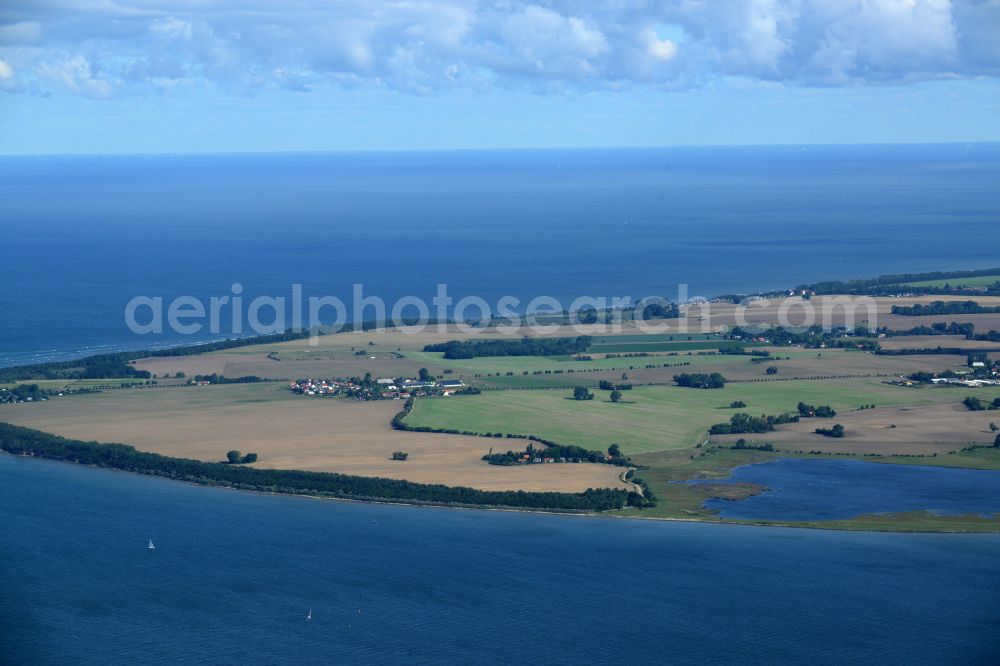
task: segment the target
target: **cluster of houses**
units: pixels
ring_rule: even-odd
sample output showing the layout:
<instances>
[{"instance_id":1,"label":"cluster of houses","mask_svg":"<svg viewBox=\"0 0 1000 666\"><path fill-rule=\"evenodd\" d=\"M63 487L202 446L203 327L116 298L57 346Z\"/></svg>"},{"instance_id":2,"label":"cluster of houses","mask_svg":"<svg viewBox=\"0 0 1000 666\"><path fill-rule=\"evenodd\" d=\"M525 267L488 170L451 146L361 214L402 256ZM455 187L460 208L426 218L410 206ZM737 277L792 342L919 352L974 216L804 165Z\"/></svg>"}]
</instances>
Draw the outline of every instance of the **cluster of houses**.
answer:
<instances>
[{"instance_id":1,"label":"cluster of houses","mask_svg":"<svg viewBox=\"0 0 1000 666\"><path fill-rule=\"evenodd\" d=\"M327 396L338 395L344 390L352 386L352 383L333 380L319 379L315 380L308 378L303 379L298 379L292 382L289 387L290 391L298 394Z\"/></svg>"},{"instance_id":2,"label":"cluster of houses","mask_svg":"<svg viewBox=\"0 0 1000 666\"><path fill-rule=\"evenodd\" d=\"M311 396L344 396L362 400L393 399L406 399L414 396L418 397L432 395L449 396L462 389L466 385L460 380L425 380L401 378L379 378L374 381L353 379L317 379L306 378L293 381L288 388L293 393Z\"/></svg>"}]
</instances>

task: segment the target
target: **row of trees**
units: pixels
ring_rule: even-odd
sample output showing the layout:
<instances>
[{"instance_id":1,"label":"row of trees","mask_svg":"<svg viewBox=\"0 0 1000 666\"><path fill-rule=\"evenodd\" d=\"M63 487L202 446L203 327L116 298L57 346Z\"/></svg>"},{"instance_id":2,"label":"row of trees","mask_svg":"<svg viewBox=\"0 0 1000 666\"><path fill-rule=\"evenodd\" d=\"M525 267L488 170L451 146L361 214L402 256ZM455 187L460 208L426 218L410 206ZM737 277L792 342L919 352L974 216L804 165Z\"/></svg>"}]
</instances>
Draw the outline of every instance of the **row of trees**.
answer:
<instances>
[{"instance_id":1,"label":"row of trees","mask_svg":"<svg viewBox=\"0 0 1000 666\"><path fill-rule=\"evenodd\" d=\"M258 376L250 375L232 378L228 378L223 375L214 373L206 375L197 374L190 382L207 382L213 384L228 384L255 383L267 381L267 380ZM179 376L184 373L178 373Z\"/></svg>"},{"instance_id":2,"label":"row of trees","mask_svg":"<svg viewBox=\"0 0 1000 666\"><path fill-rule=\"evenodd\" d=\"M691 388L718 389L724 388L726 379L719 373L715 372L710 374L700 373L685 373L672 376L678 386Z\"/></svg>"},{"instance_id":3,"label":"row of trees","mask_svg":"<svg viewBox=\"0 0 1000 666\"><path fill-rule=\"evenodd\" d=\"M865 336L847 335L848 331L842 327L834 327L828 330L820 326L814 326L801 330L794 330L779 326L767 328L766 332L750 330L737 326L730 331L732 337L753 337L765 334L775 345L800 345L807 348L818 348L823 347L864 349L869 351L879 349L878 339Z\"/></svg>"},{"instance_id":4,"label":"row of trees","mask_svg":"<svg viewBox=\"0 0 1000 666\"><path fill-rule=\"evenodd\" d=\"M942 271L912 274L891 274L868 279L845 281L828 281L798 286L797 290L813 291L817 294L892 295L905 291L916 293L949 293L956 290L950 287L918 287L907 284L912 282L933 281L986 276L1000 275L1000 268L991 268L987 269L965 270L942 272Z\"/></svg>"},{"instance_id":5,"label":"row of trees","mask_svg":"<svg viewBox=\"0 0 1000 666\"><path fill-rule=\"evenodd\" d=\"M744 413L738 413L731 416L729 422L713 424L708 432L712 435L758 433L770 432L775 430L775 426L799 421L799 416L786 413L777 416L765 415L757 417Z\"/></svg>"},{"instance_id":6,"label":"row of trees","mask_svg":"<svg viewBox=\"0 0 1000 666\"><path fill-rule=\"evenodd\" d=\"M985 402L978 397L972 396L968 396L963 401L964 406L971 411L996 410L1000 409L1000 398L996 398L991 402Z\"/></svg>"},{"instance_id":7,"label":"row of trees","mask_svg":"<svg viewBox=\"0 0 1000 666\"><path fill-rule=\"evenodd\" d=\"M529 442L524 450L516 452L512 450L500 453L494 453L492 448L482 459L493 465L511 465L520 464L524 461L531 463L539 461L559 461L563 460L574 463L605 463L622 466L629 466L629 460L622 453L619 446L615 443L609 446L607 455L599 451L588 450L580 446L553 444L541 448L535 447L533 443Z\"/></svg>"},{"instance_id":8,"label":"row of trees","mask_svg":"<svg viewBox=\"0 0 1000 666\"><path fill-rule=\"evenodd\" d=\"M948 324L941 322L932 323L931 326L920 325L904 330L897 330L886 327L879 327L876 332L889 336L921 336L944 335L960 335L970 339L974 336L975 325L971 322L960 323L953 321Z\"/></svg>"},{"instance_id":9,"label":"row of trees","mask_svg":"<svg viewBox=\"0 0 1000 666\"><path fill-rule=\"evenodd\" d=\"M840 424L836 424L831 428L816 428L814 432L821 435L836 438L843 438L845 435L845 428Z\"/></svg>"},{"instance_id":10,"label":"row of trees","mask_svg":"<svg viewBox=\"0 0 1000 666\"><path fill-rule=\"evenodd\" d=\"M79 441L0 422L0 449L16 455L27 455L110 468L203 484L269 492L300 494L349 499L429 504L511 507L564 511L604 511L618 509L628 504L629 493L621 489L590 489L581 493L518 491L486 491L463 487L415 483L401 480L306 471L261 469L221 463L209 463L139 451L128 445Z\"/></svg>"},{"instance_id":11,"label":"row of trees","mask_svg":"<svg viewBox=\"0 0 1000 666\"><path fill-rule=\"evenodd\" d=\"M601 390L609 391L620 390L618 391L632 390L633 386L631 383L623 383L619 384L606 380L600 380L598 388Z\"/></svg>"},{"instance_id":12,"label":"row of trees","mask_svg":"<svg viewBox=\"0 0 1000 666\"><path fill-rule=\"evenodd\" d=\"M446 359L467 359L477 357L512 356L545 356L570 355L584 352L591 347L591 338L587 336L579 336L575 338L570 337L554 338L534 338L526 337L519 340L494 339L482 340L468 340L464 341L454 340L442 343L428 345L424 347L424 352L443 352Z\"/></svg>"},{"instance_id":13,"label":"row of trees","mask_svg":"<svg viewBox=\"0 0 1000 666\"><path fill-rule=\"evenodd\" d=\"M836 416L836 411L827 405L822 405L818 407L803 402L799 402L797 406L797 410L800 416L805 417L832 418Z\"/></svg>"},{"instance_id":14,"label":"row of trees","mask_svg":"<svg viewBox=\"0 0 1000 666\"><path fill-rule=\"evenodd\" d=\"M972 300L965 301L935 301L929 304L917 304L910 306L892 306L892 314L908 316L950 315L955 314L989 314L1000 313L1000 306L982 306Z\"/></svg>"}]
</instances>

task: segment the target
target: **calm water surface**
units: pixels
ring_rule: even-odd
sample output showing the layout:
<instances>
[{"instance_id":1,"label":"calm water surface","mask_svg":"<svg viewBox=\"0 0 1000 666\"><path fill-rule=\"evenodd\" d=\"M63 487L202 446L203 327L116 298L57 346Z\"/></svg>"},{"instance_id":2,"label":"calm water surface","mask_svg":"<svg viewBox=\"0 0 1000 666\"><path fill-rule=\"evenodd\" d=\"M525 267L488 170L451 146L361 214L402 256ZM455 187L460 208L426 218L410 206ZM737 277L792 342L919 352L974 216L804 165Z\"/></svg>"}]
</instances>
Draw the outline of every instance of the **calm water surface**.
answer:
<instances>
[{"instance_id":1,"label":"calm water surface","mask_svg":"<svg viewBox=\"0 0 1000 666\"><path fill-rule=\"evenodd\" d=\"M725 517L754 520L802 521L846 519L866 514L926 511L941 515L991 515L1000 512L1000 471L964 469L914 465L898 465L849 460L823 459L785 459L776 461L737 467L725 481L758 484L768 487L767 492L739 501L717 499L706 501L706 506L717 510Z\"/></svg>"},{"instance_id":2,"label":"calm water surface","mask_svg":"<svg viewBox=\"0 0 1000 666\"><path fill-rule=\"evenodd\" d=\"M805 282L873 276L884 273L990 267L998 263L1000 236L1000 143L931 146L768 147L339 154L105 157L0 157L0 264L5 268L0 294L0 366L121 348L150 348L232 335L231 329L192 336L132 334L125 325L124 307L134 296L195 297L227 296L234 281L243 284L246 304L256 295L289 296L292 283L302 283L304 296L336 295L350 302L353 283L391 303L408 294L430 299L439 283L448 283L453 297L480 296L494 307L501 296L553 296L568 306L576 296L677 296L678 283L690 284L690 296L784 288Z\"/></svg>"},{"instance_id":3,"label":"calm water surface","mask_svg":"<svg viewBox=\"0 0 1000 666\"><path fill-rule=\"evenodd\" d=\"M811 662L821 663L991 664L1000 659L1000 535L916 535L849 533L352 504L232 492L107 471L0 455L0 663L416 663L633 663L666 664Z\"/></svg>"}]
</instances>

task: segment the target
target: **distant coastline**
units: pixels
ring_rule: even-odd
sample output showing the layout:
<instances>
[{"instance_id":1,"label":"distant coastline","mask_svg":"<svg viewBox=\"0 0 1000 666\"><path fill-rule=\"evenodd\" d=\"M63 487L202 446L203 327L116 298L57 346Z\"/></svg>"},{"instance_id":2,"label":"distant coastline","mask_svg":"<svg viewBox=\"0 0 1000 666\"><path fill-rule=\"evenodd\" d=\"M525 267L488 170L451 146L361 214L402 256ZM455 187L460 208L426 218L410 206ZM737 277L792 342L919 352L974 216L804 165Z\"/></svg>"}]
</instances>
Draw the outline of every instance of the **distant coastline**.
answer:
<instances>
[{"instance_id":1,"label":"distant coastline","mask_svg":"<svg viewBox=\"0 0 1000 666\"><path fill-rule=\"evenodd\" d=\"M8 287L4 294L4 331L0 332L0 365L10 366L113 352L189 345L195 336L135 336L123 326L122 310L137 295L206 297L224 291L239 278L247 296L286 294L291 282L302 282L306 293L348 295L353 282L364 282L366 292L392 301L407 295L430 298L437 282L455 281L456 297L479 296L491 303L507 292L523 298L545 293L568 302L577 296L665 295L677 300L676 287L686 282L691 296L764 291L809 280L840 279L875 273L975 267L994 264L1000 229L996 224L995 184L1000 178L1000 148L997 144L953 145L666 148L587 150L473 151L413 153L6 158L0 188ZM204 330L198 342L238 336L238 332ZM294 231L303 224L311 230L308 243ZM122 272L143 279L120 281Z\"/></svg>"}]
</instances>

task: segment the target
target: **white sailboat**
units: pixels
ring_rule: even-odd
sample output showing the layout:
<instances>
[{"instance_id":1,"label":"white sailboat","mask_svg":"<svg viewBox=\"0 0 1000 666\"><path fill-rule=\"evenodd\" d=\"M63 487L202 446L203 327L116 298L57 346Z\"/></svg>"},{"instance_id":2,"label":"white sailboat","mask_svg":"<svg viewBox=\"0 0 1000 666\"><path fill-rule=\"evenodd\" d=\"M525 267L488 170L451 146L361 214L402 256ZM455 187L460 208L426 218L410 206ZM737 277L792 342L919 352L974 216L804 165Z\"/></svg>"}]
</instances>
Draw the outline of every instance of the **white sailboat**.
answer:
<instances>
[{"instance_id":1,"label":"white sailboat","mask_svg":"<svg viewBox=\"0 0 1000 666\"><path fill-rule=\"evenodd\" d=\"M310 607L307 617L307 620L312 620L312 611Z\"/></svg>"},{"instance_id":2,"label":"white sailboat","mask_svg":"<svg viewBox=\"0 0 1000 666\"><path fill-rule=\"evenodd\" d=\"M155 546L151 539L150 539L148 543L148 550L151 550L149 551L155 550Z\"/></svg>"}]
</instances>

